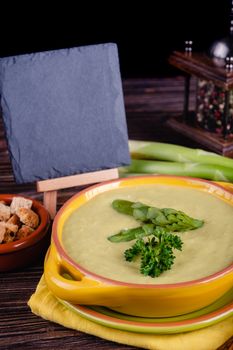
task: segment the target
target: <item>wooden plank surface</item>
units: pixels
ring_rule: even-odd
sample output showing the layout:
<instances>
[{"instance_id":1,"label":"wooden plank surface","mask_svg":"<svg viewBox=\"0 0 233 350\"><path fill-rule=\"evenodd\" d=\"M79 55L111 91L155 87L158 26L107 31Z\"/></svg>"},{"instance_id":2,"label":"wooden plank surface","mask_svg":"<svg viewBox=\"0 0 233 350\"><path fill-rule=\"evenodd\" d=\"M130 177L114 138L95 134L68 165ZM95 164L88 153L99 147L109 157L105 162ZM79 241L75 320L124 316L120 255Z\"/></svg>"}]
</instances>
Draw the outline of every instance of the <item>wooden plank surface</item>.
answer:
<instances>
[{"instance_id":1,"label":"wooden plank surface","mask_svg":"<svg viewBox=\"0 0 233 350\"><path fill-rule=\"evenodd\" d=\"M42 319L31 313L27 303L30 296L34 291L43 271L43 258L34 265L16 272L0 273L0 350L31 349L80 349L84 350L103 349L131 350L136 348L111 342L86 334L68 329L56 324ZM183 77L176 78L154 79L131 79L123 82L129 137L133 139L152 140L176 143L191 146L196 146L196 144L166 127L165 122L171 116L181 113L183 105ZM42 194L36 192L35 184L16 185L14 181L2 125L2 121L0 118L0 193L19 193L37 198L42 201ZM58 208L81 188L75 188L58 191ZM195 96L194 98L195 85L192 81L191 88L191 106L194 110ZM233 338L222 346L220 350L233 349Z\"/></svg>"}]
</instances>

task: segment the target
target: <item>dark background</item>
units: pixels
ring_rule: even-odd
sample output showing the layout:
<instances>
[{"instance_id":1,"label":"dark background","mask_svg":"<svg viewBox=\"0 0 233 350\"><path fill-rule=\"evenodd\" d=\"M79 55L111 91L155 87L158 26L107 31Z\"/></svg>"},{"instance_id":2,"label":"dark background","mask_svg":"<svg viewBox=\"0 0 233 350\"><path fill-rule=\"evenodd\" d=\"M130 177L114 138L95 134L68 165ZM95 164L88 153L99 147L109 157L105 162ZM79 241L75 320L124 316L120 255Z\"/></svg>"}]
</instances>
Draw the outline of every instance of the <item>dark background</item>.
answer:
<instances>
[{"instance_id":1,"label":"dark background","mask_svg":"<svg viewBox=\"0 0 233 350\"><path fill-rule=\"evenodd\" d=\"M76 1L73 5L68 1L57 4L54 8L49 8L42 2L30 2L24 10L21 3L18 9L15 5L2 12L2 28L0 40L0 57L24 53L106 42L116 42L118 45L122 77L151 77L176 74L175 70L168 65L167 59L172 50L184 50L184 40L193 40L193 51L202 51L207 49L214 40L225 36L229 33L231 0L212 1L208 0L187 1L146 1L137 3L128 1L123 5L110 1L106 5L98 1L98 7L93 7L92 2L86 2L84 8L80 6L80 2Z\"/></svg>"}]
</instances>

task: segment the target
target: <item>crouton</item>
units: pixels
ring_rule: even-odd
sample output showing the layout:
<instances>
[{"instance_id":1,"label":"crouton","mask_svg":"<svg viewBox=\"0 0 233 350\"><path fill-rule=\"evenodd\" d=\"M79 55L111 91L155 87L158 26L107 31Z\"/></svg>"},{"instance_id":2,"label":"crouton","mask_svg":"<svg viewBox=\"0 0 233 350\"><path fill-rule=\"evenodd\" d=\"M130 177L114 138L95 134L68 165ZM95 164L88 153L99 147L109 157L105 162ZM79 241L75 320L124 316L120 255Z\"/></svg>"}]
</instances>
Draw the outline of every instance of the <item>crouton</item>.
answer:
<instances>
[{"instance_id":1,"label":"crouton","mask_svg":"<svg viewBox=\"0 0 233 350\"><path fill-rule=\"evenodd\" d=\"M18 231L16 235L16 239L19 239L24 238L31 234L31 233L35 230L30 227L26 225L22 225L22 226Z\"/></svg>"},{"instance_id":2,"label":"crouton","mask_svg":"<svg viewBox=\"0 0 233 350\"><path fill-rule=\"evenodd\" d=\"M5 225L6 229L12 232L16 233L18 231L19 227L18 225L15 225L11 223L6 222Z\"/></svg>"},{"instance_id":3,"label":"crouton","mask_svg":"<svg viewBox=\"0 0 233 350\"><path fill-rule=\"evenodd\" d=\"M19 228L20 224L20 220L19 217L15 214L13 215L8 219L7 224L13 224L18 226Z\"/></svg>"},{"instance_id":4,"label":"crouton","mask_svg":"<svg viewBox=\"0 0 233 350\"><path fill-rule=\"evenodd\" d=\"M5 236L6 229L2 222L0 222L0 243L2 243L4 239L4 234Z\"/></svg>"},{"instance_id":5,"label":"crouton","mask_svg":"<svg viewBox=\"0 0 233 350\"><path fill-rule=\"evenodd\" d=\"M0 203L0 221L7 221L10 217L10 207L2 203Z\"/></svg>"},{"instance_id":6,"label":"crouton","mask_svg":"<svg viewBox=\"0 0 233 350\"><path fill-rule=\"evenodd\" d=\"M36 228L39 224L39 217L35 212L30 209L26 208L19 208L16 213L22 223L32 228Z\"/></svg>"},{"instance_id":7,"label":"crouton","mask_svg":"<svg viewBox=\"0 0 233 350\"><path fill-rule=\"evenodd\" d=\"M13 197L10 207L11 214L15 214L19 208L26 208L31 209L32 205L32 200L21 197Z\"/></svg>"},{"instance_id":8,"label":"crouton","mask_svg":"<svg viewBox=\"0 0 233 350\"><path fill-rule=\"evenodd\" d=\"M15 239L17 231L18 231L19 227L19 226L12 223L8 221L9 222L0 222L1 226L1 227L5 228L5 231L4 236L2 241L5 243L7 243L11 242Z\"/></svg>"},{"instance_id":9,"label":"crouton","mask_svg":"<svg viewBox=\"0 0 233 350\"><path fill-rule=\"evenodd\" d=\"M8 229L6 229L4 236L3 243L9 243L14 241L16 236L16 233Z\"/></svg>"}]
</instances>

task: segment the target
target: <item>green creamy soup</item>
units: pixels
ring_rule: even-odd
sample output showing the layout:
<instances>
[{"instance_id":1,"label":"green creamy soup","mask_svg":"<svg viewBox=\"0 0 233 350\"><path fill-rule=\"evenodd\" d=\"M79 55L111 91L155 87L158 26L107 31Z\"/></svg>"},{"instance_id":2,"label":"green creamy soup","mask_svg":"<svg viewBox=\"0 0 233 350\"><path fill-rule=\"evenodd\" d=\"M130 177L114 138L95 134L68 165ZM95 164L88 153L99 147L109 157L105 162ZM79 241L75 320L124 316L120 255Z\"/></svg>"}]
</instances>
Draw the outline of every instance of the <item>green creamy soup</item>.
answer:
<instances>
[{"instance_id":1,"label":"green creamy soup","mask_svg":"<svg viewBox=\"0 0 233 350\"><path fill-rule=\"evenodd\" d=\"M145 283L152 284L181 282L201 278L214 273L226 267L232 263L233 241L232 237L233 227L233 206L203 191L182 187L159 185L142 185L142 186L114 189L98 195L72 213L64 225L62 238L64 248L70 257L83 267L92 272L105 277L120 281L135 283ZM106 238L122 230L139 226L139 224L133 217L116 212L110 204L116 199L123 199L136 202L140 202L159 208L173 208L184 212L191 217L204 220L204 226L198 229L175 234L180 236L183 242L182 251L174 250L176 258L174 264L170 270L164 272L158 277L153 278L140 274L140 261L128 262L124 260L124 251L132 246L135 241L116 243L111 242Z\"/></svg>"}]
</instances>

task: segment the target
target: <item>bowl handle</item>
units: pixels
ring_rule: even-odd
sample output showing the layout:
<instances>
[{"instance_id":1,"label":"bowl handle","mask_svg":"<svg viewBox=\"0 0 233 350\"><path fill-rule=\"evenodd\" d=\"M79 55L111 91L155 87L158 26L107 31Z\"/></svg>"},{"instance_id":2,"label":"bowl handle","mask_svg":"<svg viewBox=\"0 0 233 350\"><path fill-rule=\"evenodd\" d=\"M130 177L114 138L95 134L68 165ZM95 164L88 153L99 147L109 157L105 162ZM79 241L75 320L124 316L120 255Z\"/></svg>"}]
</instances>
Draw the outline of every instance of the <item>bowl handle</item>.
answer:
<instances>
[{"instance_id":1,"label":"bowl handle","mask_svg":"<svg viewBox=\"0 0 233 350\"><path fill-rule=\"evenodd\" d=\"M50 291L58 298L74 303L90 305L100 305L112 306L119 305L119 302L114 301L114 296L111 300L108 293L114 293L111 295L118 295L120 287L112 285L107 285L100 281L88 278L82 274L75 268L60 258L53 246L52 246L47 254L44 265L44 274L46 283ZM106 305L106 297L108 301Z\"/></svg>"}]
</instances>

